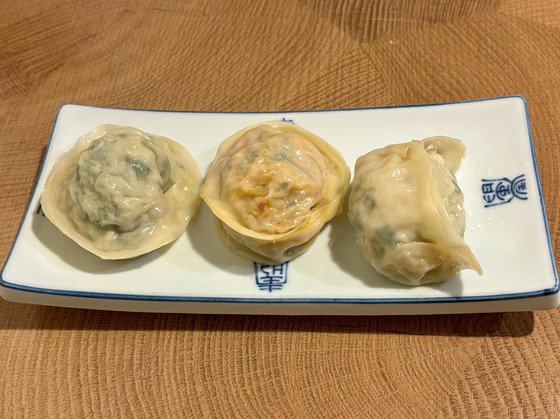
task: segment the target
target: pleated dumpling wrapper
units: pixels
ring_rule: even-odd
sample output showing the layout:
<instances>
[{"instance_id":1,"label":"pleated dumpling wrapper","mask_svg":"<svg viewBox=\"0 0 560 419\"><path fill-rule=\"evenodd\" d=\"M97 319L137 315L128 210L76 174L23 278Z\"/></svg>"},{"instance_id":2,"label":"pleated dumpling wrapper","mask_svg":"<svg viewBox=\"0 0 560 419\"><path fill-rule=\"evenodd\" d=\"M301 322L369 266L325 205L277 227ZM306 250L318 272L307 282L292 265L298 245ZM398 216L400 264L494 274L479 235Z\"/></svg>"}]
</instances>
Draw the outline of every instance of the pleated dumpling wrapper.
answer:
<instances>
[{"instance_id":1,"label":"pleated dumpling wrapper","mask_svg":"<svg viewBox=\"0 0 560 419\"><path fill-rule=\"evenodd\" d=\"M464 197L455 176L466 151L465 145L458 139L440 136L407 143L390 145L384 148L371 151L358 159L355 166L355 173L348 204L348 216L354 228L358 244L366 260L382 275L397 282L409 285L443 282L465 269L475 270L480 276L482 269L477 259L463 238L466 226L466 217L463 205Z\"/></svg>"},{"instance_id":2,"label":"pleated dumpling wrapper","mask_svg":"<svg viewBox=\"0 0 560 419\"><path fill-rule=\"evenodd\" d=\"M270 121L246 127L223 141L218 149L214 160L208 169L201 195L216 217L219 234L227 246L250 260L273 265L294 259L306 251L314 238L328 221L340 213L349 185L350 171L341 153L323 139L296 125L284 122Z\"/></svg>"},{"instance_id":3,"label":"pleated dumpling wrapper","mask_svg":"<svg viewBox=\"0 0 560 419\"><path fill-rule=\"evenodd\" d=\"M48 177L42 193L41 204L45 215L65 234L82 247L103 259L123 259L132 258L152 251L175 240L184 233L187 226L198 210L200 199L199 195L202 177L194 159L184 147L171 139L143 132L135 128L112 125L101 125L79 138L74 146L57 160Z\"/></svg>"}]
</instances>

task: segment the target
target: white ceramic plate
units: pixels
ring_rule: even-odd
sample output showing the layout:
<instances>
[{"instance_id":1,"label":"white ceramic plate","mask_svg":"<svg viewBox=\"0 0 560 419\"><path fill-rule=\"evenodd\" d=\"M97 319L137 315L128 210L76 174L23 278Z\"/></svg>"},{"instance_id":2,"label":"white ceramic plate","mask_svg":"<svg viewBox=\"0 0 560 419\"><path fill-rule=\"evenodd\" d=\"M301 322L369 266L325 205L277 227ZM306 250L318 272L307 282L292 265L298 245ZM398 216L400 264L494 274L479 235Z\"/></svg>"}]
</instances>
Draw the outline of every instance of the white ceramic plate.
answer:
<instances>
[{"instance_id":1,"label":"white ceramic plate","mask_svg":"<svg viewBox=\"0 0 560 419\"><path fill-rule=\"evenodd\" d=\"M68 104L59 109L42 168L20 229L2 273L0 291L5 300L48 305L135 311L278 314L414 314L540 310L555 308L559 302L559 287L533 148L526 104L522 97L513 96L466 102L385 108L272 113L207 113L114 109ZM172 244L150 254L129 261L103 261L83 250L57 230L41 213L39 205L42 186L57 157L72 146L77 138L98 125L108 123L134 126L144 131L169 137L183 144L194 155L203 173L212 160L221 141L244 126L268 120L288 120L317 134L341 150L351 169L359 155L388 144L439 135L461 138L467 146L467 155L457 176L465 197L468 224L465 237L484 269L482 277L468 270L442 284L414 287L402 286L379 276L362 258L346 215L338 217L324 229L306 254L282 267L268 267L254 264L233 253L222 244L217 234L212 214L204 204L184 235Z\"/></svg>"}]
</instances>

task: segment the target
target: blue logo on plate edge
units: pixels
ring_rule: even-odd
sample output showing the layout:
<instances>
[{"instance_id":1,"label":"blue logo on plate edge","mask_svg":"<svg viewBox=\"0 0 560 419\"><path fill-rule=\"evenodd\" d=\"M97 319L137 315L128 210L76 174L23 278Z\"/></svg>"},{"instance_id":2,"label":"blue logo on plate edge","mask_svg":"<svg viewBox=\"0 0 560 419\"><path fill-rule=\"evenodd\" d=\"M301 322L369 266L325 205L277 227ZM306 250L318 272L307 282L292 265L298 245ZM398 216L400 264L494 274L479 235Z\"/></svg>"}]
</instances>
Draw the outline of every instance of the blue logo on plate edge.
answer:
<instances>
[{"instance_id":1,"label":"blue logo on plate edge","mask_svg":"<svg viewBox=\"0 0 560 419\"><path fill-rule=\"evenodd\" d=\"M485 204L484 207L486 208L509 203L515 198L522 200L528 200L525 174L521 174L512 180L506 177L494 179L481 179L482 184L481 187L482 197Z\"/></svg>"},{"instance_id":2,"label":"blue logo on plate edge","mask_svg":"<svg viewBox=\"0 0 560 419\"><path fill-rule=\"evenodd\" d=\"M256 283L260 290L269 292L281 290L288 280L288 269L289 261L279 265L270 265L254 262L254 270Z\"/></svg>"}]
</instances>

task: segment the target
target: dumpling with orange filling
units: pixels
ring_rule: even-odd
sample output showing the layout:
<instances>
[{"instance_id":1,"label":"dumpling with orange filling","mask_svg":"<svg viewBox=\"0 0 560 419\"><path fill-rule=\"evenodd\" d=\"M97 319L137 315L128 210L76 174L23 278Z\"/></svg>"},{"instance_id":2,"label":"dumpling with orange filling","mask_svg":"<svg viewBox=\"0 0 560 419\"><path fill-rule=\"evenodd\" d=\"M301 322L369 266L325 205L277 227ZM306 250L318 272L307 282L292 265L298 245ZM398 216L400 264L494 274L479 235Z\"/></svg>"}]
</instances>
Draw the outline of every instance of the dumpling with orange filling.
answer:
<instances>
[{"instance_id":1,"label":"dumpling with orange filling","mask_svg":"<svg viewBox=\"0 0 560 419\"><path fill-rule=\"evenodd\" d=\"M218 230L222 239L234 251L254 261L270 264L280 263L291 260L305 252L314 238L328 221L340 213L349 184L350 172L340 152L324 140L299 126L284 122L270 121L246 127L225 140L219 147L214 160L208 169L201 195L216 217Z\"/></svg>"}]
</instances>

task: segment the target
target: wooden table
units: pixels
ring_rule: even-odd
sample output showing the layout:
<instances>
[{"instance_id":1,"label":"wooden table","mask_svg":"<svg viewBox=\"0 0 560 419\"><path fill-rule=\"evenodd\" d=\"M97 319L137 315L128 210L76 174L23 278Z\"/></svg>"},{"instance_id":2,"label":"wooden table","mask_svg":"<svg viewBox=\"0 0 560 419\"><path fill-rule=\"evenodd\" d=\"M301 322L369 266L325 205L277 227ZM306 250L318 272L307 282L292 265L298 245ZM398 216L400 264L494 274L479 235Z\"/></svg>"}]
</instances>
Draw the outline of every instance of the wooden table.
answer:
<instances>
[{"instance_id":1,"label":"wooden table","mask_svg":"<svg viewBox=\"0 0 560 419\"><path fill-rule=\"evenodd\" d=\"M527 99L554 250L560 255L560 203L558 167L560 159L560 7L554 0L402 1L314 1L310 0L209 2L203 1L129 1L71 2L59 0L4 0L0 20L0 188L0 259L5 262L33 187L58 106L68 102L117 107L207 111L240 111L349 108L443 102L515 94ZM0 301L0 417L556 417L560 414L560 311L401 317L285 317L124 313L34 306Z\"/></svg>"}]
</instances>

